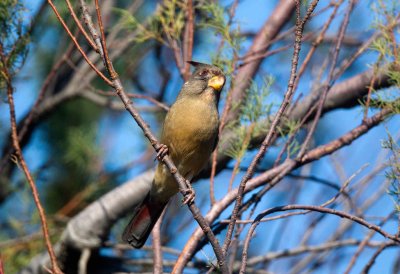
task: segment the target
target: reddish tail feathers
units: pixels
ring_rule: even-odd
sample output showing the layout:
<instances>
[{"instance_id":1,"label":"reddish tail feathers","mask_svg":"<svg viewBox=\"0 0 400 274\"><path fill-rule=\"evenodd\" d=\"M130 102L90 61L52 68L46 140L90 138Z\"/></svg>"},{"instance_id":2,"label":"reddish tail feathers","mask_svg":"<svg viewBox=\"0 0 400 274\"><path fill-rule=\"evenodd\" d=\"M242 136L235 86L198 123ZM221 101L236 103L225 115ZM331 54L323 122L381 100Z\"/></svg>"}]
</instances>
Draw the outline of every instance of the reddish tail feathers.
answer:
<instances>
[{"instance_id":1,"label":"reddish tail feathers","mask_svg":"<svg viewBox=\"0 0 400 274\"><path fill-rule=\"evenodd\" d=\"M167 203L163 202L158 202L152 201L148 198L146 198L141 205L138 206L135 210L132 218L129 223L126 227L122 235L122 239L127 242L131 245L136 248L141 248L146 241L155 224L159 218L163 211Z\"/></svg>"}]
</instances>

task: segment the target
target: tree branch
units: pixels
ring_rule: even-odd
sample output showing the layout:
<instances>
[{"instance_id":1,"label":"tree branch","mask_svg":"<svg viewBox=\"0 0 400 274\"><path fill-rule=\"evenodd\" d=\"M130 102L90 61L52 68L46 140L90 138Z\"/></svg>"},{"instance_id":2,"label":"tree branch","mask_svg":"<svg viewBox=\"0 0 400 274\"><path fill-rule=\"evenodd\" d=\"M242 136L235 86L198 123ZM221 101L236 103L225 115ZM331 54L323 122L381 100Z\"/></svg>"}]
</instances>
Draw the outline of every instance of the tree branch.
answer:
<instances>
[{"instance_id":1,"label":"tree branch","mask_svg":"<svg viewBox=\"0 0 400 274\"><path fill-rule=\"evenodd\" d=\"M379 113L368 119L367 122L357 127L351 131L345 134L340 138L329 143L318 147L307 152L303 158L296 161L294 160L288 159L281 164L268 170L247 182L244 193L248 193L258 187L268 184L269 189L276 185L284 174L288 174L292 171L299 167L330 154L349 144L356 139L377 125L387 117L394 110L388 109L384 109ZM228 193L212 207L205 217L210 224L236 199L237 189L234 189ZM180 257L177 263L185 264L194 254L203 235L202 230L196 229L182 251L185 255Z\"/></svg>"},{"instance_id":2,"label":"tree branch","mask_svg":"<svg viewBox=\"0 0 400 274\"><path fill-rule=\"evenodd\" d=\"M264 216L277 212L283 211L294 210L307 210L314 211L322 213L326 213L339 216L339 217L348 219L377 232L386 238L388 238L395 242L398 246L400 243L400 238L394 235L389 234L377 226L364 220L364 219L354 215L349 214L345 212L327 208L321 206L303 205L288 205L286 206L281 206L272 208L264 211L258 215L251 226L247 235L245 241L243 249L242 263L240 273L245 273L245 271L247 260L247 252L251 238L257 226L260 222ZM390 243L391 245L394 243Z\"/></svg>"},{"instance_id":3,"label":"tree branch","mask_svg":"<svg viewBox=\"0 0 400 274\"><path fill-rule=\"evenodd\" d=\"M2 73L1 73L6 83L7 95L8 102L9 106L10 118L12 140L12 144L14 148L16 155L18 163L22 169L28 182L32 192L33 198L39 214L43 234L46 247L51 261L52 271L56 274L63 274L59 267L57 261L50 238L48 226L46 217L45 212L41 204L38 191L36 185L27 165L24 158L21 148L19 144L16 119L15 112L15 108L13 94L13 88L11 76L9 72L5 54L2 43L0 41L0 57Z\"/></svg>"}]
</instances>

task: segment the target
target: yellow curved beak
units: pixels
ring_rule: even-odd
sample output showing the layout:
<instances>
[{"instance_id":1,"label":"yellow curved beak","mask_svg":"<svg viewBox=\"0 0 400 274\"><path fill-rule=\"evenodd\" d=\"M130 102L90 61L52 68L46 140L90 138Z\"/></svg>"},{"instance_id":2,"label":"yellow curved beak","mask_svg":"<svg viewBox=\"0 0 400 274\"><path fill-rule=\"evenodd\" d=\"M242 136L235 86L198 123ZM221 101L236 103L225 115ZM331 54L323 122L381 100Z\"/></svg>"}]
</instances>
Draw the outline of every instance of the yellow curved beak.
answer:
<instances>
[{"instance_id":1,"label":"yellow curved beak","mask_svg":"<svg viewBox=\"0 0 400 274\"><path fill-rule=\"evenodd\" d=\"M221 90L225 82L225 77L221 75L219 75L211 78L208 82L208 86L213 88L214 90L219 91Z\"/></svg>"}]
</instances>

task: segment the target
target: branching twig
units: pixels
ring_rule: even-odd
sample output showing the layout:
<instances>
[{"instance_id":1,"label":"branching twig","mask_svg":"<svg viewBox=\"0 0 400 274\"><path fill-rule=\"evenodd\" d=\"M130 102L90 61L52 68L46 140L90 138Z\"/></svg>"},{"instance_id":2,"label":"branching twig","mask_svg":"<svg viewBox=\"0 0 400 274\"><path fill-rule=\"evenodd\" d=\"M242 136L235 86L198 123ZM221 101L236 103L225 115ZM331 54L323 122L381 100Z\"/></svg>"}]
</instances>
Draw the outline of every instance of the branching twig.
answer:
<instances>
[{"instance_id":1,"label":"branching twig","mask_svg":"<svg viewBox=\"0 0 400 274\"><path fill-rule=\"evenodd\" d=\"M325 155L330 154L340 148L344 146L348 145L360 136L366 133L370 129L378 124L389 115L394 111L387 108L382 110L378 113L370 118L369 118L361 125L355 128L346 134L335 140L334 140L327 144L316 148L311 150L307 153L299 160L303 163L308 163L321 157L321 155Z\"/></svg>"},{"instance_id":2,"label":"branching twig","mask_svg":"<svg viewBox=\"0 0 400 274\"><path fill-rule=\"evenodd\" d=\"M106 43L105 33L104 31L103 22L101 16L100 6L99 5L98 0L95 0L96 13L101 35L100 37L101 41L101 46L102 50L100 53L104 64L112 80L115 80L118 76L113 67L110 59L108 53L108 49ZM96 37L98 36L93 36Z\"/></svg>"},{"instance_id":3,"label":"branching twig","mask_svg":"<svg viewBox=\"0 0 400 274\"><path fill-rule=\"evenodd\" d=\"M394 244L390 243L383 243L380 247L373 255L363 269L361 273L364 274L368 274L371 268L375 262L375 261L377 258L386 248L391 246L392 245Z\"/></svg>"},{"instance_id":4,"label":"branching twig","mask_svg":"<svg viewBox=\"0 0 400 274\"><path fill-rule=\"evenodd\" d=\"M266 185L264 189L257 194L262 195L276 185L284 174L288 174L295 169L308 163L314 161L332 153L349 144L367 132L372 128L376 126L394 111L390 109L384 109L372 117L367 119L366 123L359 126L350 131L339 138L330 142L330 143L315 148L306 153L302 159L292 160L293 159L288 159L281 164L275 167L270 169L254 178L248 181L244 192L247 193L262 185ZM213 222L236 198L237 194L237 189L234 189L225 195L223 199L222 199L214 205L205 217L206 217L209 222ZM177 264L184 265L193 255L203 235L202 230L198 229L193 234L185 246L182 253L185 257L179 256ZM251 205L251 202L255 202L256 199L252 198L244 204L248 207Z\"/></svg>"},{"instance_id":5,"label":"branching twig","mask_svg":"<svg viewBox=\"0 0 400 274\"><path fill-rule=\"evenodd\" d=\"M290 77L287 90L285 94L285 98L275 116L268 133L263 142L257 154L252 161L246 173L242 179L239 186L235 205L233 210L230 224L229 224L223 248L224 253L226 253L229 247L237 216L241 205L244 191L247 181L252 177L258 163L267 151L276 132L275 131L283 115L293 96L293 88L296 77L296 73L299 55L301 47L302 31L303 33L304 26L317 4L319 0L314 0L310 5L307 14L303 20L300 19L300 5L299 1L296 1L296 9L297 13L296 20L296 36Z\"/></svg>"},{"instance_id":6,"label":"branching twig","mask_svg":"<svg viewBox=\"0 0 400 274\"><path fill-rule=\"evenodd\" d=\"M376 225L372 224L357 216L349 214L345 212L327 208L321 206L303 205L288 205L286 206L281 206L272 208L262 212L257 216L249 230L249 231L246 237L243 249L242 264L240 271L240 273L245 273L245 271L247 260L247 252L251 238L257 226L260 222L264 216L277 212L283 211L294 210L307 210L314 211L322 213L326 213L338 216L342 218L348 219L358 223L361 225L366 227L377 232L386 238L390 239L400 245L400 238L394 235L389 234Z\"/></svg>"},{"instance_id":7,"label":"branching twig","mask_svg":"<svg viewBox=\"0 0 400 274\"><path fill-rule=\"evenodd\" d=\"M348 239L344 240L331 242L327 242L320 245L312 246L301 246L297 248L287 249L281 251L273 252L268 253L262 256L258 256L248 259L247 266L254 265L264 262L264 263L275 259L287 257L292 256L296 256L300 254L311 252L316 252L314 253L330 250L337 248L348 246L355 246L360 244L361 242L360 240L352 239ZM366 245L370 247L376 247L381 245L381 242L367 242Z\"/></svg>"},{"instance_id":8,"label":"branching twig","mask_svg":"<svg viewBox=\"0 0 400 274\"><path fill-rule=\"evenodd\" d=\"M368 244L368 241L372 238L375 233L375 231L371 231L359 244L357 250L353 256L352 257L344 273L345 274L349 274L357 259L361 253ZM390 214L379 223L378 226L383 226L394 214L394 212L393 212Z\"/></svg>"},{"instance_id":9,"label":"branching twig","mask_svg":"<svg viewBox=\"0 0 400 274\"><path fill-rule=\"evenodd\" d=\"M90 61L88 57L79 44L77 40L70 30L66 24L64 20L59 13L52 0L47 0L49 4L53 10L57 18L60 22L67 33L70 37L73 42L88 64L108 85L112 86L112 82L100 71L98 70L94 64Z\"/></svg>"},{"instance_id":10,"label":"branching twig","mask_svg":"<svg viewBox=\"0 0 400 274\"><path fill-rule=\"evenodd\" d=\"M321 44L328 29L336 15L337 12L340 6L344 0L340 0L334 7L334 9L326 22L323 27L317 38L313 42L311 48L308 52L300 68L299 67L298 77L295 82L294 89L298 89L297 88L300 78L304 72L312 57L315 51L320 44Z\"/></svg>"},{"instance_id":11,"label":"branching twig","mask_svg":"<svg viewBox=\"0 0 400 274\"><path fill-rule=\"evenodd\" d=\"M278 4L254 39L252 44L246 55L250 55L261 50L267 50L271 46L270 41L275 38L281 29L289 20L295 8L295 2L292 0L281 0ZM237 73L233 82L233 87L231 93L233 103L234 102L242 102L246 96L246 91L250 84L252 79L260 67L262 59L258 59L239 68ZM226 121L234 121L239 114L237 109L231 109L227 115Z\"/></svg>"},{"instance_id":12,"label":"branching twig","mask_svg":"<svg viewBox=\"0 0 400 274\"><path fill-rule=\"evenodd\" d=\"M319 120L321 116L324 103L327 97L328 92L334 83L333 79L336 65L340 50L342 41L344 37L349 21L350 15L352 11L355 4L356 0L351 0L340 28L339 33L338 40L336 44L332 59L332 61L327 80L318 104L318 108L313 121L301 148L298 154L300 158L303 156L313 135Z\"/></svg>"},{"instance_id":13,"label":"branching twig","mask_svg":"<svg viewBox=\"0 0 400 274\"><path fill-rule=\"evenodd\" d=\"M92 40L80 22L80 21L77 17L75 12L71 4L70 0L65 0L67 4L68 8L68 9L79 29L86 39L87 41L93 49L97 52L98 52L98 49L96 45Z\"/></svg>"}]
</instances>

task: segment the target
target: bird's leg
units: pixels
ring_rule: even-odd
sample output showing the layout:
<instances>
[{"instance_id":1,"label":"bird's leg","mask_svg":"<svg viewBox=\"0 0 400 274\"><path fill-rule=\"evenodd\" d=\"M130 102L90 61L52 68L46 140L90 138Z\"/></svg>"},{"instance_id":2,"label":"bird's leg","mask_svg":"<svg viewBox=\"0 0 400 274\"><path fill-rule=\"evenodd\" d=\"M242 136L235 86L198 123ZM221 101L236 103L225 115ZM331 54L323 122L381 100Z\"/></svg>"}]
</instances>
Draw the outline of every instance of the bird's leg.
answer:
<instances>
[{"instance_id":1,"label":"bird's leg","mask_svg":"<svg viewBox=\"0 0 400 274\"><path fill-rule=\"evenodd\" d=\"M157 159L160 161L162 161L164 157L168 154L168 147L166 145L162 144L161 143L157 149L156 148L157 153L156 158Z\"/></svg>"},{"instance_id":2,"label":"bird's leg","mask_svg":"<svg viewBox=\"0 0 400 274\"><path fill-rule=\"evenodd\" d=\"M193 203L195 198L195 192L191 185L190 181L189 180L185 180L185 181L187 188L185 191L184 196L184 198L182 202L183 204L187 204L189 205Z\"/></svg>"}]
</instances>

